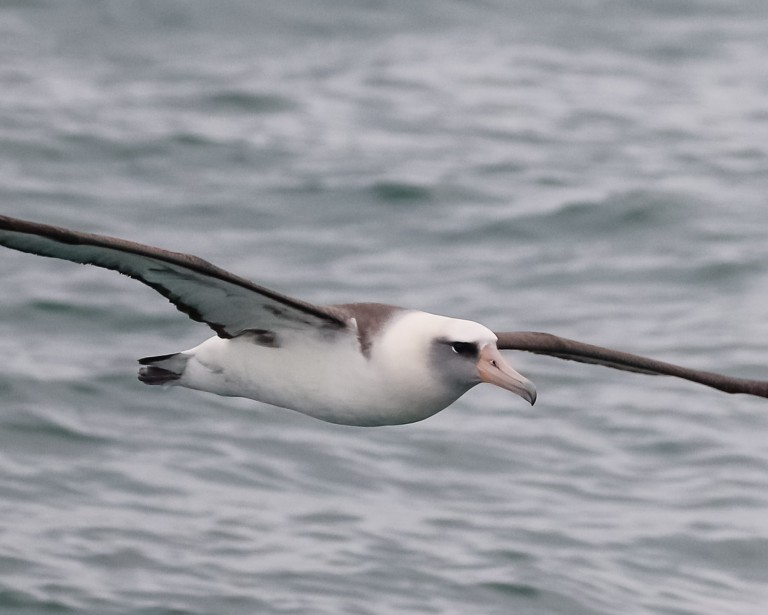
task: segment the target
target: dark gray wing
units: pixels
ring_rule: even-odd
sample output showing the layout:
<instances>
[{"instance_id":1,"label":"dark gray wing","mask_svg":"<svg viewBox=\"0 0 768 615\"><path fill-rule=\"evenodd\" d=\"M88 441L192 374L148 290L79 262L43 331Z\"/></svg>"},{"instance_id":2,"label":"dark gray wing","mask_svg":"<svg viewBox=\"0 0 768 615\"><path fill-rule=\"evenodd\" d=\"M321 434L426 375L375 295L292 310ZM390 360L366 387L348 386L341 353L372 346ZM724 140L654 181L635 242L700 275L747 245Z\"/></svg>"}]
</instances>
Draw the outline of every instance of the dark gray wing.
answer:
<instances>
[{"instance_id":1,"label":"dark gray wing","mask_svg":"<svg viewBox=\"0 0 768 615\"><path fill-rule=\"evenodd\" d=\"M312 328L343 329L347 325L340 317L323 308L285 296L239 277L192 255L168 251L116 238L79 232L0 215L0 245L26 252L114 270L144 283L164 296L180 310L193 319L208 324L220 337L229 338L250 330L275 330Z\"/></svg>"},{"instance_id":2,"label":"dark gray wing","mask_svg":"<svg viewBox=\"0 0 768 615\"><path fill-rule=\"evenodd\" d=\"M754 380L732 377L711 372L691 369L633 354L584 343L546 333L532 332L497 332L499 350L521 350L579 362L605 366L621 370L653 375L666 375L684 379L708 386L729 393L739 393L768 398L768 381Z\"/></svg>"}]
</instances>

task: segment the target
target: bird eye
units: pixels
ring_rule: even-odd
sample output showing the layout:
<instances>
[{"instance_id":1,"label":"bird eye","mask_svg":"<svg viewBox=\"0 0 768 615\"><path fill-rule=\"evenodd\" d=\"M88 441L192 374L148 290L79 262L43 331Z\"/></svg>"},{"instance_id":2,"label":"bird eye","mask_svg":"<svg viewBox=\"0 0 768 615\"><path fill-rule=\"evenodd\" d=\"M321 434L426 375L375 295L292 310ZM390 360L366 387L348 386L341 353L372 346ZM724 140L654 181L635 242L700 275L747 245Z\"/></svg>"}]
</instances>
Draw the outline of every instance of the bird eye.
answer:
<instances>
[{"instance_id":1,"label":"bird eye","mask_svg":"<svg viewBox=\"0 0 768 615\"><path fill-rule=\"evenodd\" d=\"M452 350L457 354L463 357L472 358L476 357L478 353L477 347L475 344L467 342L452 342L451 345Z\"/></svg>"}]
</instances>

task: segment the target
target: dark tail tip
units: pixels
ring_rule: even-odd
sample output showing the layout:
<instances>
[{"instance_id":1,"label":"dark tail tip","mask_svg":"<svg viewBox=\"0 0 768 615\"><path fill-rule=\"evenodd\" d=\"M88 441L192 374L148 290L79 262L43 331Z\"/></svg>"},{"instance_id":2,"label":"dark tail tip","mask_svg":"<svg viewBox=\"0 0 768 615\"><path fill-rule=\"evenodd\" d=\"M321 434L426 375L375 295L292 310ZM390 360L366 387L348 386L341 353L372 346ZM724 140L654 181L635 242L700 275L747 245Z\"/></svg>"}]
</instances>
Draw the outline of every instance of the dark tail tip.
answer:
<instances>
[{"instance_id":1,"label":"dark tail tip","mask_svg":"<svg viewBox=\"0 0 768 615\"><path fill-rule=\"evenodd\" d=\"M177 357L181 353L172 353L170 354L162 355L146 357L138 359L139 364L144 365L151 365L163 362Z\"/></svg>"},{"instance_id":2,"label":"dark tail tip","mask_svg":"<svg viewBox=\"0 0 768 615\"><path fill-rule=\"evenodd\" d=\"M179 379L182 375L163 368L155 366L141 367L138 374L138 379L142 382L149 385L159 385L166 384Z\"/></svg>"},{"instance_id":3,"label":"dark tail tip","mask_svg":"<svg viewBox=\"0 0 768 615\"><path fill-rule=\"evenodd\" d=\"M138 378L141 382L150 385L161 385L171 383L180 379L184 371L188 357L182 353L175 353L171 354L141 358L138 362L143 366L139 369Z\"/></svg>"}]
</instances>

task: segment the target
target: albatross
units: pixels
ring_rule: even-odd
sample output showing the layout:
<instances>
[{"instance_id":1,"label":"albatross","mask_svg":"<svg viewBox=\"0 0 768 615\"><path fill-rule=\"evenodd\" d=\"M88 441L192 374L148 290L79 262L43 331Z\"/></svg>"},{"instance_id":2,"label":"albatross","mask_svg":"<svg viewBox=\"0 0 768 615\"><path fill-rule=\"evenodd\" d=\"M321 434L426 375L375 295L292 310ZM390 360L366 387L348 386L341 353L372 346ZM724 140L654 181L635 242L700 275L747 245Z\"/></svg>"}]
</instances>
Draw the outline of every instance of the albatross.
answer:
<instances>
[{"instance_id":1,"label":"albatross","mask_svg":"<svg viewBox=\"0 0 768 615\"><path fill-rule=\"evenodd\" d=\"M193 255L173 252L117 238L71 230L0 215L0 244L15 250L110 269L137 280L156 290L190 318L208 325L216 334L192 349L139 359L139 380L148 385L180 386L227 396L244 397L296 411L331 423L362 426L406 424L421 421L445 408L482 381L506 389L533 405L537 395L534 385L505 361L500 350L519 350L645 374L670 375L728 392L768 397L768 381L742 379L684 367L541 332L494 332L479 323L385 304L355 303L319 306L293 298L253 283Z\"/></svg>"}]
</instances>

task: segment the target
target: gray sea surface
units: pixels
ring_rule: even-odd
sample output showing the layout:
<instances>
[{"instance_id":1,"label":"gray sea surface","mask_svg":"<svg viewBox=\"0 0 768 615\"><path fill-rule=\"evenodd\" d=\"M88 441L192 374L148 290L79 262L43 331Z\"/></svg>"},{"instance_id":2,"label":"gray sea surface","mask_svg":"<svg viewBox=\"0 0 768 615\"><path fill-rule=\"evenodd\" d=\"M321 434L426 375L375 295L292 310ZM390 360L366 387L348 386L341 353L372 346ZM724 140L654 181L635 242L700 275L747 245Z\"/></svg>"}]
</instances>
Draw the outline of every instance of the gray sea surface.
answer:
<instances>
[{"instance_id":1,"label":"gray sea surface","mask_svg":"<svg viewBox=\"0 0 768 615\"><path fill-rule=\"evenodd\" d=\"M497 330L542 330L704 369L768 379L768 11L763 0L386 1L6 0L0 2L0 212L193 253L281 292L314 302L381 301L477 320ZM140 385L135 358L189 348L211 334L146 287L110 272L2 250L0 268L0 613L109 615L348 614L762 615L768 612L768 406L764 400L724 394L691 384L511 352L508 359L540 388L535 408L499 389L481 386L422 424L390 428L345 428L251 401Z\"/></svg>"}]
</instances>

